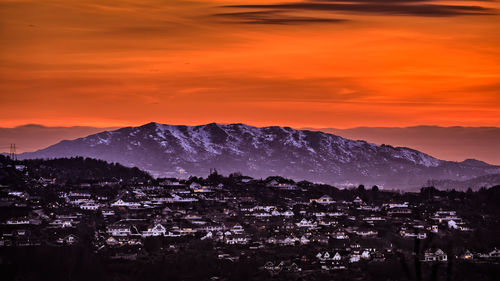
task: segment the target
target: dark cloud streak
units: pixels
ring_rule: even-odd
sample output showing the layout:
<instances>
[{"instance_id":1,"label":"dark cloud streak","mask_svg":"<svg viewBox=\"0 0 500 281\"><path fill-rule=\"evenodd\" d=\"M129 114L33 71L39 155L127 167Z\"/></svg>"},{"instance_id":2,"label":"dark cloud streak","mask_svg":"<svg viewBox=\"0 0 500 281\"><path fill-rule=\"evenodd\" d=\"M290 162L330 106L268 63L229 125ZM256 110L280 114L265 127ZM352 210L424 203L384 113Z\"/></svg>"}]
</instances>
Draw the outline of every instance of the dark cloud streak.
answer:
<instances>
[{"instance_id":1,"label":"dark cloud streak","mask_svg":"<svg viewBox=\"0 0 500 281\"><path fill-rule=\"evenodd\" d=\"M447 17L469 15L488 15L495 14L495 10L482 6L460 5L428 4L434 0L419 1L413 0L404 0L400 1L392 0L379 0L375 1L363 0L351 0L347 1L333 0L328 0L328 2L317 2L319 1L273 4L229 5L224 7L228 8L239 9L271 10L272 11L278 10L301 11L334 12L355 13L381 15L410 16L429 17ZM248 14L242 14L243 19ZM331 3L333 2L344 2L342 3Z\"/></svg>"},{"instance_id":2,"label":"dark cloud streak","mask_svg":"<svg viewBox=\"0 0 500 281\"><path fill-rule=\"evenodd\" d=\"M312 17L304 17L288 15L281 13L283 11L271 10L269 11L256 11L244 12L224 13L214 14L213 16L229 19L231 23L252 24L272 24L283 25L296 24L319 23L339 23L347 21L343 19L328 18Z\"/></svg>"}]
</instances>

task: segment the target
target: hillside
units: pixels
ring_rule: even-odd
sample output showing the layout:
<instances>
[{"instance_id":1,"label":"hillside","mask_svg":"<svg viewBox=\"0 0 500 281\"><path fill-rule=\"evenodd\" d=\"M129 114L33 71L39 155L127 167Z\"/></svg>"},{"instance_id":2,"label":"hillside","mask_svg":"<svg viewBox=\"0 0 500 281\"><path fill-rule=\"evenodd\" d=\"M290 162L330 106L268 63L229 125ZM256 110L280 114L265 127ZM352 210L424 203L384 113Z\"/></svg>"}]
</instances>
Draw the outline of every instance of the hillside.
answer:
<instances>
[{"instance_id":1,"label":"hillside","mask_svg":"<svg viewBox=\"0 0 500 281\"><path fill-rule=\"evenodd\" d=\"M111 181L150 180L152 176L136 168L131 168L115 163L107 163L106 161L80 157L43 160L40 159L32 160L12 161L8 158L0 155L0 184L18 184L24 179L36 179L43 178L53 180L59 183L84 181L86 182Z\"/></svg>"},{"instance_id":2,"label":"hillside","mask_svg":"<svg viewBox=\"0 0 500 281\"><path fill-rule=\"evenodd\" d=\"M408 148L383 145L379 146L363 141L356 141L317 131L297 130L287 127L265 127L261 128L240 124L225 125L213 123L200 126L180 126L149 123L139 127L128 127L113 131L108 131L69 141L64 141L33 153L25 153L19 156L24 159L33 158L53 158L83 156L121 163L126 166L134 166L147 171L154 175L169 176L207 175L210 168L216 168L223 173L239 172L255 177L266 177L272 175L278 175L295 179L329 183L341 186L361 183L396 188L418 187L433 179L438 180L448 179L461 181L487 174L500 173L500 167L473 160L458 162L443 161L421 152Z\"/></svg>"}]
</instances>

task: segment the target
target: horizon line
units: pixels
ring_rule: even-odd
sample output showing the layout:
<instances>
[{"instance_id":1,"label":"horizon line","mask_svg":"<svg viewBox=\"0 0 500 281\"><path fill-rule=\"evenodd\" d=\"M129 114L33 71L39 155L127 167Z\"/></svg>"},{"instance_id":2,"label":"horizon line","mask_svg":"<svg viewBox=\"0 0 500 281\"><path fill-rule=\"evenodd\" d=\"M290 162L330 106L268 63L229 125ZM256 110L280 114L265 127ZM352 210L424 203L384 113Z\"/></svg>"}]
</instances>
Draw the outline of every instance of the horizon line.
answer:
<instances>
[{"instance_id":1,"label":"horizon line","mask_svg":"<svg viewBox=\"0 0 500 281\"><path fill-rule=\"evenodd\" d=\"M0 127L0 129L14 129L28 127L57 128L92 128L105 129L116 128L116 129L128 127L140 127L152 123L175 126L203 126L211 124L229 125L240 124L261 128L266 127L271 127L275 126L282 127L287 127L299 129L312 129L316 130L325 129L330 129L345 130L365 128L369 129L378 128L389 128L393 129L418 128L426 127L433 128L500 128L500 126L473 126L453 125L447 126L431 124L410 125L404 126L370 126L362 125L349 127L317 126L297 126L281 124L271 125L255 125L250 123L238 122L216 122L216 121L205 123L189 124L174 124L152 121L144 123L136 125L132 124L124 125L96 126L88 124L62 125L47 125L39 123L29 123L8 127Z\"/></svg>"}]
</instances>

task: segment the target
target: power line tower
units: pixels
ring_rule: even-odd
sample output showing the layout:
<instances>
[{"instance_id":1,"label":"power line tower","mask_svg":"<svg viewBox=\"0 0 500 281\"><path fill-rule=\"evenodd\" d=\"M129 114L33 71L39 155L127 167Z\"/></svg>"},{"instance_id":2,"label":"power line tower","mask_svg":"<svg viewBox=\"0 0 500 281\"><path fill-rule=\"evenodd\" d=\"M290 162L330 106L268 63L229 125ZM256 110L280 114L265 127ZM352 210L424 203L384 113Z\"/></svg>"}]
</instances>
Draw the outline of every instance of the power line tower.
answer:
<instances>
[{"instance_id":1,"label":"power line tower","mask_svg":"<svg viewBox=\"0 0 500 281\"><path fill-rule=\"evenodd\" d=\"M10 151L9 155L12 161L13 160L17 160L16 147L15 143L11 144L10 145Z\"/></svg>"}]
</instances>

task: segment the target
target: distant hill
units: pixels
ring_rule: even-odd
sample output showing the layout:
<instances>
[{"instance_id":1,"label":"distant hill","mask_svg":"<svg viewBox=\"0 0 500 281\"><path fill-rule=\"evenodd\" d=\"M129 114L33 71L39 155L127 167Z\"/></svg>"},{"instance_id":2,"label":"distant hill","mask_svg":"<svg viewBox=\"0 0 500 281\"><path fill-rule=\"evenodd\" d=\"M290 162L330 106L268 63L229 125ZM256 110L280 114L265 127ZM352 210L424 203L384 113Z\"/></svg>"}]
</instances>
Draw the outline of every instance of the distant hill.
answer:
<instances>
[{"instance_id":1,"label":"distant hill","mask_svg":"<svg viewBox=\"0 0 500 281\"><path fill-rule=\"evenodd\" d=\"M420 187L429 180L454 180L461 181L488 174L500 173L500 167L473 160L458 162L443 161L421 152L408 148L384 145L379 146L363 141L355 141L318 131L297 130L287 127L267 127L259 128L242 124L223 125L214 123L200 126L179 126L151 123L138 127L130 127L100 133L70 141L64 141L33 153L20 154L19 158L54 158L80 156L96 158L129 166L135 166L158 176L170 176L207 175L211 167L223 173L239 172L254 177L263 177L278 175L294 179L328 183L338 186L363 183L395 188Z\"/></svg>"},{"instance_id":2,"label":"distant hill","mask_svg":"<svg viewBox=\"0 0 500 281\"><path fill-rule=\"evenodd\" d=\"M453 161L461 161L472 158L481 160L491 164L500 165L500 127L449 127L427 126L416 126L414 127L361 127L346 129L324 128L316 129L312 129L334 134L351 139L360 139L377 144L387 144L395 146L401 146L410 147L431 155L438 158Z\"/></svg>"},{"instance_id":3,"label":"distant hill","mask_svg":"<svg viewBox=\"0 0 500 281\"><path fill-rule=\"evenodd\" d=\"M63 140L69 140L78 138L104 131L118 129L114 127L103 128L79 126L69 127L49 127L33 124L29 124L12 128L0 128L0 152L9 152L9 148L12 143L16 144L16 149L17 153L30 152L38 150Z\"/></svg>"},{"instance_id":4,"label":"distant hill","mask_svg":"<svg viewBox=\"0 0 500 281\"><path fill-rule=\"evenodd\" d=\"M485 175L472 178L468 180L463 181L449 180L433 180L429 181L427 185L436 187L436 188L444 190L449 189L461 190L465 190L469 188L476 189L482 187L488 187L500 184L500 174L492 174L490 175Z\"/></svg>"}]
</instances>

